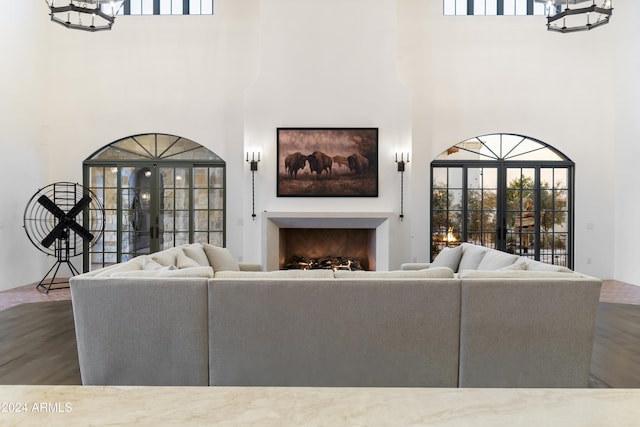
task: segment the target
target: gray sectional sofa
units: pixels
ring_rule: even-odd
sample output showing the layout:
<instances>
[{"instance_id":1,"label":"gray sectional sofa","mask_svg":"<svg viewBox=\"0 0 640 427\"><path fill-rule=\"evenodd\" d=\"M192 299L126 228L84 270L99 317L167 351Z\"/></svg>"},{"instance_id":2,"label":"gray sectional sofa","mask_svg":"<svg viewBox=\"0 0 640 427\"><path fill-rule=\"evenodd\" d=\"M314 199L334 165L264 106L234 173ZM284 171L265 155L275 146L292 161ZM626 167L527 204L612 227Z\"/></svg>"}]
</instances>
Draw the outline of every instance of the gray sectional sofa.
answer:
<instances>
[{"instance_id":1,"label":"gray sectional sofa","mask_svg":"<svg viewBox=\"0 0 640 427\"><path fill-rule=\"evenodd\" d=\"M209 245L192 244L137 258L127 262L74 277L70 280L82 380L84 385L319 386L486 387L587 387L596 315L601 282L593 278L482 247L467 244L445 251L429 265L404 264L402 271L359 272L322 270L262 272L257 264L237 264L226 250Z\"/></svg>"}]
</instances>

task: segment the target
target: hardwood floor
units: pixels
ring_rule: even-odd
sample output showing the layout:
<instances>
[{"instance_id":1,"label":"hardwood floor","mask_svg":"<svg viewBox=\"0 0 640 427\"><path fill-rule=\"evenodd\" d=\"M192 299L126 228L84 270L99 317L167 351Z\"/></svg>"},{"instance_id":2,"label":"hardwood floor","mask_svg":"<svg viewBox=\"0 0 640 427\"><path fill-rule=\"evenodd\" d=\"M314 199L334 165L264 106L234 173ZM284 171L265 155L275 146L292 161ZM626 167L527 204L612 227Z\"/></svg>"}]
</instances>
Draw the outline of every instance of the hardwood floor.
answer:
<instances>
[{"instance_id":1,"label":"hardwood floor","mask_svg":"<svg viewBox=\"0 0 640 427\"><path fill-rule=\"evenodd\" d=\"M37 289L35 284L29 285L0 292L0 385L20 384L25 385L68 385L81 384L69 288L52 290L47 294L41 289ZM592 377L590 387L640 388L640 287L614 281L604 281L601 293L591 371Z\"/></svg>"},{"instance_id":2,"label":"hardwood floor","mask_svg":"<svg viewBox=\"0 0 640 427\"><path fill-rule=\"evenodd\" d=\"M0 311L0 385L79 385L81 382L72 309L70 299L61 301L35 302L21 304Z\"/></svg>"}]
</instances>

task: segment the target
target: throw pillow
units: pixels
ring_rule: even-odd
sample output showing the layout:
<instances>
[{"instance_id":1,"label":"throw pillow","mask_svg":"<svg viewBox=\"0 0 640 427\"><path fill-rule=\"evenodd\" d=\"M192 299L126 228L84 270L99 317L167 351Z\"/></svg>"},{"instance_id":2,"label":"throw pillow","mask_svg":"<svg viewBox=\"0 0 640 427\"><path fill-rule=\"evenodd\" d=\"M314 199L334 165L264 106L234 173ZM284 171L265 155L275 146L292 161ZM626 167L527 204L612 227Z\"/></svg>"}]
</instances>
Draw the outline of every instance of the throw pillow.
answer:
<instances>
[{"instance_id":1,"label":"throw pillow","mask_svg":"<svg viewBox=\"0 0 640 427\"><path fill-rule=\"evenodd\" d=\"M158 270L160 269L164 266L157 262L153 259L149 257L148 257L143 260L142 266L142 270Z\"/></svg>"},{"instance_id":2,"label":"throw pillow","mask_svg":"<svg viewBox=\"0 0 640 427\"><path fill-rule=\"evenodd\" d=\"M453 248L446 247L438 254L431 264L430 268L437 267L445 267L449 268L454 271L457 271L462 255L462 246L458 246Z\"/></svg>"},{"instance_id":3,"label":"throw pillow","mask_svg":"<svg viewBox=\"0 0 640 427\"><path fill-rule=\"evenodd\" d=\"M538 261L532 260L528 260L526 269L532 271L539 271L558 272L569 273L573 271L568 268L563 266L554 265L545 263Z\"/></svg>"},{"instance_id":4,"label":"throw pillow","mask_svg":"<svg viewBox=\"0 0 640 427\"><path fill-rule=\"evenodd\" d=\"M518 261L519 257L518 255L510 254L497 250L489 250L482 258L476 270L497 270L511 265Z\"/></svg>"},{"instance_id":5,"label":"throw pillow","mask_svg":"<svg viewBox=\"0 0 640 427\"><path fill-rule=\"evenodd\" d=\"M181 252L180 249L175 248L172 248L151 254L149 256L151 259L163 266L174 265L176 264L176 257L179 252Z\"/></svg>"},{"instance_id":6,"label":"throw pillow","mask_svg":"<svg viewBox=\"0 0 640 427\"><path fill-rule=\"evenodd\" d=\"M214 272L221 271L239 271L239 266L229 251L225 248L219 247L209 244L202 244L210 265L214 270Z\"/></svg>"},{"instance_id":7,"label":"throw pillow","mask_svg":"<svg viewBox=\"0 0 640 427\"><path fill-rule=\"evenodd\" d=\"M466 242L461 245L462 249L462 256L459 263L457 271L470 270L476 270L482 259L485 255L490 249L479 245L476 245Z\"/></svg>"},{"instance_id":8,"label":"throw pillow","mask_svg":"<svg viewBox=\"0 0 640 427\"><path fill-rule=\"evenodd\" d=\"M192 259L197 262L201 266L210 266L209 261L203 247L201 243L195 243L187 245L182 247L183 253L188 257Z\"/></svg>"},{"instance_id":9,"label":"throw pillow","mask_svg":"<svg viewBox=\"0 0 640 427\"><path fill-rule=\"evenodd\" d=\"M508 265L497 270L498 271L513 271L526 270L527 268L527 262L526 258L522 257L519 257L517 261L514 263L510 265Z\"/></svg>"},{"instance_id":10,"label":"throw pillow","mask_svg":"<svg viewBox=\"0 0 640 427\"><path fill-rule=\"evenodd\" d=\"M178 269L182 269L194 267L200 267L201 265L193 259L187 256L186 254L182 253L178 253L176 257L176 265ZM206 266L209 267L209 265Z\"/></svg>"}]
</instances>

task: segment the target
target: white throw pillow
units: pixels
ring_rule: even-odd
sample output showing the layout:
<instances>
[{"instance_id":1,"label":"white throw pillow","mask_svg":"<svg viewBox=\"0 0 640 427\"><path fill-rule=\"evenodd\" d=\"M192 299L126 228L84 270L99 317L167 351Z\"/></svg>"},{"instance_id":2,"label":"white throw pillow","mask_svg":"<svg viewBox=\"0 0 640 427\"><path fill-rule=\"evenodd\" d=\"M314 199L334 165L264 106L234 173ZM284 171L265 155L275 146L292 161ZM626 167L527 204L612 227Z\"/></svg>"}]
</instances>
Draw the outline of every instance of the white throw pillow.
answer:
<instances>
[{"instance_id":1,"label":"white throw pillow","mask_svg":"<svg viewBox=\"0 0 640 427\"><path fill-rule=\"evenodd\" d=\"M214 270L214 272L221 271L240 271L239 266L229 251L225 248L219 247L206 243L202 245L210 265Z\"/></svg>"},{"instance_id":2,"label":"white throw pillow","mask_svg":"<svg viewBox=\"0 0 640 427\"><path fill-rule=\"evenodd\" d=\"M438 254L431 264L430 268L437 267L445 267L449 268L454 271L457 271L462 255L462 246L458 246L452 248L446 247Z\"/></svg>"},{"instance_id":3,"label":"white throw pillow","mask_svg":"<svg viewBox=\"0 0 640 427\"><path fill-rule=\"evenodd\" d=\"M176 265L176 258L177 254L182 252L179 248L171 248L162 251L151 254L148 257L163 266Z\"/></svg>"},{"instance_id":4,"label":"white throw pillow","mask_svg":"<svg viewBox=\"0 0 640 427\"><path fill-rule=\"evenodd\" d=\"M178 269L184 269L194 267L200 267L201 265L193 259L187 256L186 254L182 253L178 253L176 257L176 265ZM206 266L209 267L209 265Z\"/></svg>"},{"instance_id":5,"label":"white throw pillow","mask_svg":"<svg viewBox=\"0 0 640 427\"><path fill-rule=\"evenodd\" d=\"M146 257L143 261L142 266L142 270L152 271L153 270L158 270L162 268L163 266L150 257Z\"/></svg>"},{"instance_id":6,"label":"white throw pillow","mask_svg":"<svg viewBox=\"0 0 640 427\"><path fill-rule=\"evenodd\" d=\"M569 273L573 271L568 268L563 266L554 265L545 263L539 261L531 260L527 260L527 270L534 271L539 271L558 272Z\"/></svg>"},{"instance_id":7,"label":"white throw pillow","mask_svg":"<svg viewBox=\"0 0 640 427\"><path fill-rule=\"evenodd\" d=\"M498 270L504 267L509 266L515 263L520 258L518 255L510 254L497 250L489 250L482 258L476 270Z\"/></svg>"},{"instance_id":8,"label":"white throw pillow","mask_svg":"<svg viewBox=\"0 0 640 427\"><path fill-rule=\"evenodd\" d=\"M468 243L462 243L462 256L459 263L457 271L470 270L476 270L482 259L490 249L485 247Z\"/></svg>"},{"instance_id":9,"label":"white throw pillow","mask_svg":"<svg viewBox=\"0 0 640 427\"><path fill-rule=\"evenodd\" d=\"M517 271L526 270L527 268L527 262L526 258L522 257L518 257L520 258L514 263L510 265L498 269L498 271Z\"/></svg>"},{"instance_id":10,"label":"white throw pillow","mask_svg":"<svg viewBox=\"0 0 640 427\"><path fill-rule=\"evenodd\" d=\"M207 256L201 243L194 243L193 244L185 245L182 248L183 253L188 257L192 259L197 262L201 266L210 266L210 264Z\"/></svg>"}]
</instances>

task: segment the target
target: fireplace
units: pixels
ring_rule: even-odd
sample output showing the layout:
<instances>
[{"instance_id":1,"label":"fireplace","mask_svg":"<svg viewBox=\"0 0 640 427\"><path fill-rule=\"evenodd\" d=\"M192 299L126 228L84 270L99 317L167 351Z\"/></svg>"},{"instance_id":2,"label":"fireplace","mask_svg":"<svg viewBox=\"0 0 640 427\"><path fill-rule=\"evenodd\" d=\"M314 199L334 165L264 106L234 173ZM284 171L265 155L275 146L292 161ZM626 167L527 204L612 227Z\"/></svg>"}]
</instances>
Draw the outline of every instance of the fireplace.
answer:
<instances>
[{"instance_id":1,"label":"fireplace","mask_svg":"<svg viewBox=\"0 0 640 427\"><path fill-rule=\"evenodd\" d=\"M265 216L263 258L263 263L269 271L287 268L295 268L294 262L306 262L320 260L323 265L317 268L328 268L328 264L339 262L343 264L351 263L354 269L375 270L388 270L389 262L389 219L393 214L386 213L276 213L266 212ZM333 267L347 269L344 265ZM296 268L305 268L303 264Z\"/></svg>"},{"instance_id":2,"label":"fireplace","mask_svg":"<svg viewBox=\"0 0 640 427\"><path fill-rule=\"evenodd\" d=\"M280 250L279 259L280 269L318 269L375 270L375 229L333 228L280 228Z\"/></svg>"}]
</instances>

